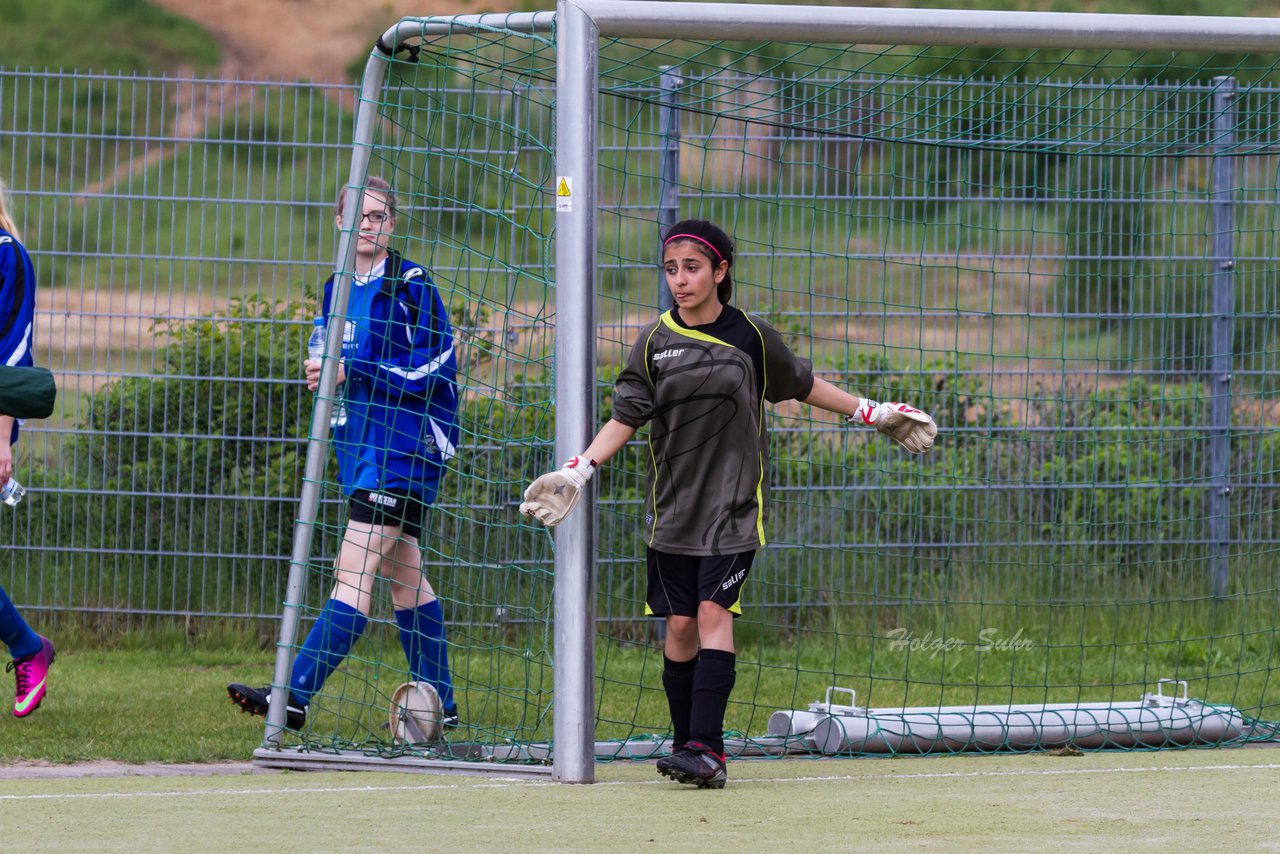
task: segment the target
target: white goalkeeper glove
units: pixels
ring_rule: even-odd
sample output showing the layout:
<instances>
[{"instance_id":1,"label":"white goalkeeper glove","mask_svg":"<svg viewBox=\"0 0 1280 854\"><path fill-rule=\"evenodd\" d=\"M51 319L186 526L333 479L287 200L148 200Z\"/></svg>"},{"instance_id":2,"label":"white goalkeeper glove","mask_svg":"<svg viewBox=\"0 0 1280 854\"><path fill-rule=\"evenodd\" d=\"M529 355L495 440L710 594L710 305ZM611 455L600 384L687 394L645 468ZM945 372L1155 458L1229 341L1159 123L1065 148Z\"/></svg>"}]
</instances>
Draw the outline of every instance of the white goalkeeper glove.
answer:
<instances>
[{"instance_id":1,"label":"white goalkeeper glove","mask_svg":"<svg viewBox=\"0 0 1280 854\"><path fill-rule=\"evenodd\" d=\"M524 499L519 508L522 514L536 519L547 527L554 527L564 520L579 502L581 494L597 467L596 461L575 455L561 469L542 475L526 488L523 495Z\"/></svg>"},{"instance_id":2,"label":"white goalkeeper glove","mask_svg":"<svg viewBox=\"0 0 1280 854\"><path fill-rule=\"evenodd\" d=\"M880 403L862 397L858 413L847 418L850 423L859 421L873 427L879 432L888 436L908 451L915 454L923 453L931 448L938 431L936 424L927 413L902 403L890 402Z\"/></svg>"}]
</instances>

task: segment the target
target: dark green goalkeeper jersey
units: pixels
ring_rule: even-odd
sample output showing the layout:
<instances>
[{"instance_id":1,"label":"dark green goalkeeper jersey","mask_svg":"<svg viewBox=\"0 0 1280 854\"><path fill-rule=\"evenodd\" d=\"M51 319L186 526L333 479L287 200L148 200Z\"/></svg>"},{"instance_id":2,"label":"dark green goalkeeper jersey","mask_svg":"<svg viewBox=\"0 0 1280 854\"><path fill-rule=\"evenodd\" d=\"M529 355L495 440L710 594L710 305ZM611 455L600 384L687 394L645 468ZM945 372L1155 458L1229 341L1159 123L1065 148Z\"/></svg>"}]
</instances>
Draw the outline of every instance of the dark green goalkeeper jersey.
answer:
<instances>
[{"instance_id":1,"label":"dark green goalkeeper jersey","mask_svg":"<svg viewBox=\"0 0 1280 854\"><path fill-rule=\"evenodd\" d=\"M765 403L808 398L814 382L811 363L795 356L772 326L727 304L715 322L690 328L672 310L642 331L616 384L613 419L634 428L649 423L649 473L644 524L647 543L657 551L691 555L731 554L757 549L765 544L764 520L769 478Z\"/></svg>"}]
</instances>

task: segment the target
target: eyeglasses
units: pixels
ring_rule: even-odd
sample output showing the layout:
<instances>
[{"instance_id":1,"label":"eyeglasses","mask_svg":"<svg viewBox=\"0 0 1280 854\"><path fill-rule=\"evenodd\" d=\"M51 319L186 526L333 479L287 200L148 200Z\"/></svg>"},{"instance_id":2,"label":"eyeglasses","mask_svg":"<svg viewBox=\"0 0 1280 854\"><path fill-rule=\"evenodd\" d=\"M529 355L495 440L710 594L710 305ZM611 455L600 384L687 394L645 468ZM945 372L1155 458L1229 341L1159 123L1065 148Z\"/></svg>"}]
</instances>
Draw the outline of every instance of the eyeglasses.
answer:
<instances>
[{"instance_id":1,"label":"eyeglasses","mask_svg":"<svg viewBox=\"0 0 1280 854\"><path fill-rule=\"evenodd\" d=\"M391 219L391 215L388 211L375 210L375 211L362 213L361 218L362 221L367 219L371 224L380 225Z\"/></svg>"}]
</instances>

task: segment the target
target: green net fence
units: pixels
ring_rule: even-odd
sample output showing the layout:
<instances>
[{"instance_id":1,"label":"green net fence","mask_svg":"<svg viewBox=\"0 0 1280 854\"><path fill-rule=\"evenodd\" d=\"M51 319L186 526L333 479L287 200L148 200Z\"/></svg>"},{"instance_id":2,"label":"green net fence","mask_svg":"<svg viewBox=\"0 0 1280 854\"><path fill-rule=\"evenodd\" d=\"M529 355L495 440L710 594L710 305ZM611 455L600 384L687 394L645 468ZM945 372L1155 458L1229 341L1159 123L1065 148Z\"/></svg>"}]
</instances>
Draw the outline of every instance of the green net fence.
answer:
<instances>
[{"instance_id":1,"label":"green net fence","mask_svg":"<svg viewBox=\"0 0 1280 854\"><path fill-rule=\"evenodd\" d=\"M691 215L717 221L737 240L736 305L768 318L821 376L859 395L915 403L933 414L943 432L930 455L911 459L887 441L795 404L772 411L773 492L768 547L756 559L736 627L738 681L728 712L732 753L1029 749L1063 743L1115 748L1272 738L1280 715L1277 522L1280 401L1276 400L1280 82L1274 58L1051 51L614 40L601 43L597 311L599 413L607 418L613 381L640 326L659 310L659 226ZM369 173L387 177L406 201L403 253L431 269L454 318L461 355L462 441L424 535L427 571L444 601L463 726L425 754L539 762L551 737L551 539L516 514L522 486L552 465L554 316L553 38L458 29L390 62ZM661 625L644 617L643 443L637 440L597 477L597 749L602 757L661 753L669 726L662 688ZM407 675L384 598L370 632L317 699L302 745L397 754L384 725L389 694ZM949 707L999 709L1035 706L1060 724L1027 736L998 716L990 733L959 712L969 736L913 734L946 718ZM870 736L816 738L801 714L834 686L841 705L898 711L869 721ZM329 483L329 501L313 564L308 617L320 608L343 511ZM1151 728L1141 709L1166 709L1178 720Z\"/></svg>"}]
</instances>

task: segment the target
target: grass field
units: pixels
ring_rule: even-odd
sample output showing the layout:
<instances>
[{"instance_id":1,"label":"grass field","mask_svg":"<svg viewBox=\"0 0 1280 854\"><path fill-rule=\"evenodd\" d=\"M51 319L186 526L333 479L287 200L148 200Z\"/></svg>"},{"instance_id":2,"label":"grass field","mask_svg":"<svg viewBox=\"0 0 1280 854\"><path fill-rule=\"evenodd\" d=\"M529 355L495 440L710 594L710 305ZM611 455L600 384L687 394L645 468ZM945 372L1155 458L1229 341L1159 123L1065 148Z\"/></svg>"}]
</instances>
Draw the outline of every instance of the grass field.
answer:
<instances>
[{"instance_id":1,"label":"grass field","mask_svg":"<svg viewBox=\"0 0 1280 854\"><path fill-rule=\"evenodd\" d=\"M268 637L248 626L221 638L139 635L80 636L63 624L63 652L53 669L47 703L29 719L0 718L0 821L5 844L25 850L185 851L256 847L288 850L613 851L658 850L840 851L1169 850L1266 850L1280 843L1264 794L1280 783L1280 752L1259 747L1148 752L838 760L739 760L731 763L729 788L721 792L694 791L658 778L651 762L600 764L592 787L495 776L261 771L246 762L262 737L262 719L240 715L225 698L226 681L267 679L273 654Z\"/></svg>"},{"instance_id":2,"label":"grass field","mask_svg":"<svg viewBox=\"0 0 1280 854\"><path fill-rule=\"evenodd\" d=\"M247 759L262 737L262 721L237 713L225 694L225 685L232 681L270 681L272 653L224 646L214 649L79 650L58 638L62 650L50 673L49 692L40 710L28 719L16 720L6 715L0 722L0 764L34 760L57 763L111 760L129 763L156 762L208 762ZM11 673L0 688L7 693L13 689Z\"/></svg>"},{"instance_id":3,"label":"grass field","mask_svg":"<svg viewBox=\"0 0 1280 854\"><path fill-rule=\"evenodd\" d=\"M1280 783L1280 756L1267 748L1156 753L821 761L742 761L731 764L731 781L725 791L697 791L659 779L650 763L601 765L596 785L582 786L499 778L373 773L251 773L236 766L216 775L19 778L0 774L0 821L7 842L27 851L66 850L140 851L237 850L249 845L265 850L644 851L1039 851L1272 850L1280 839L1264 794Z\"/></svg>"},{"instance_id":4,"label":"grass field","mask_svg":"<svg viewBox=\"0 0 1280 854\"><path fill-rule=\"evenodd\" d=\"M247 760L263 738L263 720L240 714L226 697L225 686L232 681L263 685L270 680L274 659L273 624L229 624L190 634L157 628L131 633L106 628L99 637L64 620L41 627L60 645L44 707L27 720L0 717L0 764L30 761L69 763L98 761L179 763ZM1023 702L1134 701L1155 688L1155 677L1187 679L1191 696L1274 719L1275 693L1267 684L1269 644L1253 653L1237 647L1226 660L1212 647L1148 637L1149 646L1109 660L1090 655L1083 670L1078 651L1033 649L980 654L959 649L945 656L916 656L909 670L907 653L861 643L867 633L844 634L838 644L813 633L793 640L744 632L739 640L738 683L725 721L728 728L753 736L764 735L769 716L778 709L806 707L833 684L857 689L859 702L876 707ZM541 742L550 737L550 652L524 657L497 654L477 637L450 653L468 740ZM312 706L310 737L322 743L336 733L359 744L379 735L389 694L403 679L403 654L396 640L381 626L370 631ZM669 719L661 687L661 657L653 643L621 643L598 639L597 736L603 740L665 734ZM1024 638L1053 636L1026 613ZM960 623L958 611L948 630L959 636L977 637ZM0 691L12 691L11 674L1 674ZM469 639L461 628L454 633L455 643Z\"/></svg>"}]
</instances>

